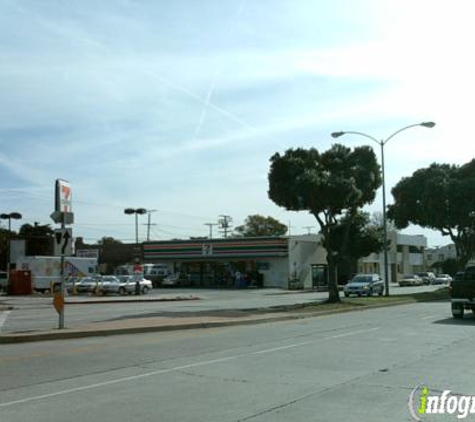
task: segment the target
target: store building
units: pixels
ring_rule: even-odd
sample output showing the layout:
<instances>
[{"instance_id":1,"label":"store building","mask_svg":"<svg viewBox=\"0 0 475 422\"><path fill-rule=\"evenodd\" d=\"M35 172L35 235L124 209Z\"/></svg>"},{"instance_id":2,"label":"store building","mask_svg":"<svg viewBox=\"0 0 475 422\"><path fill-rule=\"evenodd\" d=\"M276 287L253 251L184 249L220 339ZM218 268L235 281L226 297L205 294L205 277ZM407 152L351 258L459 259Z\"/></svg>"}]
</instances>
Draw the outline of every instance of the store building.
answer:
<instances>
[{"instance_id":1,"label":"store building","mask_svg":"<svg viewBox=\"0 0 475 422\"><path fill-rule=\"evenodd\" d=\"M144 263L166 263L172 272L185 275L191 286L202 287L221 287L225 288L236 287L254 286L288 288L311 288L326 283L326 253L321 244L319 235L302 235L304 236L244 238L210 239L182 241L171 241L151 242L143 244L143 253Z\"/></svg>"}]
</instances>

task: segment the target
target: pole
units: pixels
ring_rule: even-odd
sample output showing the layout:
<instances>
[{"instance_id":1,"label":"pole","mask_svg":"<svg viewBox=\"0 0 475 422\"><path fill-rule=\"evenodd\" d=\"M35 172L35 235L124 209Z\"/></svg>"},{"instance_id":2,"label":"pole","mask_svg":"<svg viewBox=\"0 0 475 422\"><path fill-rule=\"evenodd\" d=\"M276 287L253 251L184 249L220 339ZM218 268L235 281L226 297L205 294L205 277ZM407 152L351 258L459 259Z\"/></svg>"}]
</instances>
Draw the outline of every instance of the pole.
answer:
<instances>
[{"instance_id":1,"label":"pole","mask_svg":"<svg viewBox=\"0 0 475 422\"><path fill-rule=\"evenodd\" d=\"M147 231L147 242L151 241L150 240L150 235L151 219L151 214L152 213L148 212L148 216Z\"/></svg>"},{"instance_id":2,"label":"pole","mask_svg":"<svg viewBox=\"0 0 475 422\"><path fill-rule=\"evenodd\" d=\"M215 223L205 223L205 225L209 227L209 239L212 239L213 237L213 226L219 225Z\"/></svg>"},{"instance_id":3,"label":"pole","mask_svg":"<svg viewBox=\"0 0 475 422\"><path fill-rule=\"evenodd\" d=\"M385 286L385 296L389 296L389 282L388 259L388 241L387 228L386 205L385 180L385 171L384 148L385 142L381 141L380 143L381 149L382 174L383 203L383 220L384 242L384 264Z\"/></svg>"},{"instance_id":4,"label":"pole","mask_svg":"<svg viewBox=\"0 0 475 422\"><path fill-rule=\"evenodd\" d=\"M139 213L135 212L135 223L136 245L138 245L138 214Z\"/></svg>"},{"instance_id":5,"label":"pole","mask_svg":"<svg viewBox=\"0 0 475 422\"><path fill-rule=\"evenodd\" d=\"M60 289L62 298L64 299L65 293L65 252L63 247L61 251L60 274L61 285ZM59 313L59 329L64 329L65 319L64 300L63 305ZM61 223L61 230L63 234L65 230L64 212ZM54 284L53 287L54 290Z\"/></svg>"},{"instance_id":6,"label":"pole","mask_svg":"<svg viewBox=\"0 0 475 422\"><path fill-rule=\"evenodd\" d=\"M11 262L10 264L11 246L11 216L8 220L8 236L7 251L7 255L6 257L7 263L6 267L7 271L7 276L8 278L7 283L8 293L11 294L12 290L10 274L10 268Z\"/></svg>"}]
</instances>

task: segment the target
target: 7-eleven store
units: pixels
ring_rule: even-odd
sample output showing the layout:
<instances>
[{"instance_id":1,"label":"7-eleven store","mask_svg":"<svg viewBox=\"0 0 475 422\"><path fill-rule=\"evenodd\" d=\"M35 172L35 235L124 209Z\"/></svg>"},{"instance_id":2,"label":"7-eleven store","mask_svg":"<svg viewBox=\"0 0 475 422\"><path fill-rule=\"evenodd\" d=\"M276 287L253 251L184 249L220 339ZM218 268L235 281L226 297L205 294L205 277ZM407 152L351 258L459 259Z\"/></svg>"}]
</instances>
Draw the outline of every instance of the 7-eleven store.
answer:
<instances>
[{"instance_id":1,"label":"7-eleven store","mask_svg":"<svg viewBox=\"0 0 475 422\"><path fill-rule=\"evenodd\" d=\"M220 287L227 288L236 287L236 272L247 275L248 284L259 287L278 287L285 288L300 287L309 288L326 283L325 267L326 261L326 253L319 242L320 238L316 235L306 235L304 236L212 239L181 241L165 241L145 243L143 249L144 263L156 263L167 264L171 271L185 275L189 285L196 287Z\"/></svg>"}]
</instances>

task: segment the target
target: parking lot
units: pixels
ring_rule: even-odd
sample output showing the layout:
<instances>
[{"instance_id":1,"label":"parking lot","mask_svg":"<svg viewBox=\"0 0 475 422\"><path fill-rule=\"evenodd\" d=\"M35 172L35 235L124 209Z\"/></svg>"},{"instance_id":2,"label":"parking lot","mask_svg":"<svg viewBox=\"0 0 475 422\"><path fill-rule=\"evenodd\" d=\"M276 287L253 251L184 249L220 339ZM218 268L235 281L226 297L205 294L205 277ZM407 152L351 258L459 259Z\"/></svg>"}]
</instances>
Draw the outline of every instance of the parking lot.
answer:
<instances>
[{"instance_id":1,"label":"parking lot","mask_svg":"<svg viewBox=\"0 0 475 422\"><path fill-rule=\"evenodd\" d=\"M172 315L178 316L191 315L197 312L206 312L254 309L297 304L302 304L326 300L328 293L324 292L292 291L277 289L254 289L232 290L171 288L152 289L147 295L129 295L123 296L112 294L104 296L100 295L85 294L67 297L67 301L76 303L67 304L65 310L66 326L77 326L86 323L108 321L124 318L141 318L149 316ZM4 333L57 328L58 316L52 305L52 299L50 295L35 295L33 296L0 296L0 306L6 307L11 306L12 310L0 312L0 331ZM390 285L390 292L395 295L438 290L439 286L400 287L396 285Z\"/></svg>"}]
</instances>

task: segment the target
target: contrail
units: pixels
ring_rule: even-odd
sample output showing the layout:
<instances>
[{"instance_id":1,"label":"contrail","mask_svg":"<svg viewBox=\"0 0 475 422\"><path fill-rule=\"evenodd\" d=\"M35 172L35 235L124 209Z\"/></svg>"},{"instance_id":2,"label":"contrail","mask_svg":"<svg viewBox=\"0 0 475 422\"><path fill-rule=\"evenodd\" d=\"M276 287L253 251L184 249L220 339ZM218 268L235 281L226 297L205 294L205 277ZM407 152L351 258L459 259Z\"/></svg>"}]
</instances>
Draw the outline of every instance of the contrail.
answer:
<instances>
[{"instance_id":1,"label":"contrail","mask_svg":"<svg viewBox=\"0 0 475 422\"><path fill-rule=\"evenodd\" d=\"M210 102L211 98L215 88L216 82L221 72L221 68L218 68L215 73L209 88L207 94L204 106L201 112L200 118L196 127L192 141L193 142L198 138L202 125L205 119ZM246 0L242 0L239 6L237 14L235 19L230 29L228 36L230 40L233 36L238 22L242 14Z\"/></svg>"}]
</instances>

